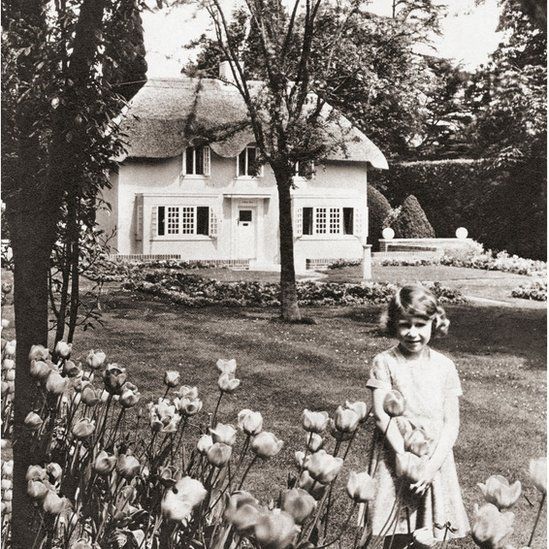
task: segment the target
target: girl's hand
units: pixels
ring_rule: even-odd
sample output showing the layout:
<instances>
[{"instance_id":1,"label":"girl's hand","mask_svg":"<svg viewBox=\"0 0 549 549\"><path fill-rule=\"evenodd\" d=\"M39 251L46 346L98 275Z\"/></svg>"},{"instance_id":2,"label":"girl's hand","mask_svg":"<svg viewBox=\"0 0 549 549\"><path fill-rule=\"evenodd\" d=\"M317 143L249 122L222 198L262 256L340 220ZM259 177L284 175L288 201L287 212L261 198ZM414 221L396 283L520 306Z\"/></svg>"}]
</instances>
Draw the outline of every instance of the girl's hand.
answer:
<instances>
[{"instance_id":1,"label":"girl's hand","mask_svg":"<svg viewBox=\"0 0 549 549\"><path fill-rule=\"evenodd\" d=\"M420 478L416 483L409 485L412 492L418 495L422 495L429 487L433 481L437 471L429 460L426 463L424 467Z\"/></svg>"}]
</instances>

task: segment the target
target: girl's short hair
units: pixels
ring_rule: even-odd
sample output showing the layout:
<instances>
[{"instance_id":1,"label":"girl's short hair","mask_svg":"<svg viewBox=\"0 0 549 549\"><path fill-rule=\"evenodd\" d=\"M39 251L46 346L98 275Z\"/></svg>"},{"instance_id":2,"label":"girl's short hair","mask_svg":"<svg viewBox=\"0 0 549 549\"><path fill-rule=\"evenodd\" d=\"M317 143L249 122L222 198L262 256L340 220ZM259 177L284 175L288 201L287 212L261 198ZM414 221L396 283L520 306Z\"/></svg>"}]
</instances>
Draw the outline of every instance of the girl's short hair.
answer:
<instances>
[{"instance_id":1,"label":"girl's short hair","mask_svg":"<svg viewBox=\"0 0 549 549\"><path fill-rule=\"evenodd\" d=\"M444 308L439 305L436 296L430 291L424 287L419 285L408 285L401 288L391 299L388 306L388 312L386 324L386 328L388 333L391 337L395 337L397 333L396 329L399 318L403 316L414 316L433 321L433 336L445 336L448 332L450 322L446 316Z\"/></svg>"}]
</instances>

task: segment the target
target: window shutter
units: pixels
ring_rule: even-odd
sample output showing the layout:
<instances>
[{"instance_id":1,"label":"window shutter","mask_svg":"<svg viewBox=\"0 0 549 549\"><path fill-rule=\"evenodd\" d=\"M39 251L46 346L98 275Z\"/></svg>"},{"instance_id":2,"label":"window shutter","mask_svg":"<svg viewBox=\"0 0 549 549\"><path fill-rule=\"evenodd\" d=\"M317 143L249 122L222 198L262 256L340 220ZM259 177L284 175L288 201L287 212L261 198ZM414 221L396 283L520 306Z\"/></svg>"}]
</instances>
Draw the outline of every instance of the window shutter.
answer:
<instances>
[{"instance_id":1,"label":"window shutter","mask_svg":"<svg viewBox=\"0 0 549 549\"><path fill-rule=\"evenodd\" d=\"M203 174L206 176L210 176L210 150L209 146L204 146L203 149Z\"/></svg>"},{"instance_id":2,"label":"window shutter","mask_svg":"<svg viewBox=\"0 0 549 549\"><path fill-rule=\"evenodd\" d=\"M362 208L354 208L354 223L353 232L355 236L362 238L364 231L364 213Z\"/></svg>"},{"instance_id":3,"label":"window shutter","mask_svg":"<svg viewBox=\"0 0 549 549\"><path fill-rule=\"evenodd\" d=\"M151 211L151 238L158 236L158 228L157 224L158 214L158 207L154 206Z\"/></svg>"},{"instance_id":4,"label":"window shutter","mask_svg":"<svg viewBox=\"0 0 549 549\"><path fill-rule=\"evenodd\" d=\"M142 240L143 234L143 206L139 201L136 208L135 234L136 240Z\"/></svg>"},{"instance_id":5,"label":"window shutter","mask_svg":"<svg viewBox=\"0 0 549 549\"><path fill-rule=\"evenodd\" d=\"M209 235L213 238L217 238L218 234L218 227L221 222L221 218L217 214L214 209L210 207L209 210Z\"/></svg>"},{"instance_id":6,"label":"window shutter","mask_svg":"<svg viewBox=\"0 0 549 549\"><path fill-rule=\"evenodd\" d=\"M293 221L293 226L294 238L297 238L303 235L303 208L297 208L293 211L295 211L295 215Z\"/></svg>"}]
</instances>

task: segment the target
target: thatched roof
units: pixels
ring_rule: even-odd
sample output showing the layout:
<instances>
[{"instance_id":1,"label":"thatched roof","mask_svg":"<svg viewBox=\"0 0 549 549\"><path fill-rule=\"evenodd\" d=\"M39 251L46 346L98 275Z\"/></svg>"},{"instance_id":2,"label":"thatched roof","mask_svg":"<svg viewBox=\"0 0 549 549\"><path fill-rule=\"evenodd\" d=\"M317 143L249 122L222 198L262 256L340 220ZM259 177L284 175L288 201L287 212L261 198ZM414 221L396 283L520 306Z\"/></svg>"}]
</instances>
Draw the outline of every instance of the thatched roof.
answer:
<instances>
[{"instance_id":1,"label":"thatched roof","mask_svg":"<svg viewBox=\"0 0 549 549\"><path fill-rule=\"evenodd\" d=\"M178 155L198 137L209 136L210 146L215 153L223 157L233 157L238 155L246 145L254 141L253 133L247 124L246 107L236 88L216 79L198 79L183 77L179 79L150 79L133 99L121 125L127 152L121 160L128 158L166 158ZM380 150L361 132L355 128L342 116L338 115L337 120L330 124L328 132L338 144L344 135L344 147L329 155L328 159L369 162L376 168L387 169L387 162ZM218 137L211 137L214 132Z\"/></svg>"}]
</instances>

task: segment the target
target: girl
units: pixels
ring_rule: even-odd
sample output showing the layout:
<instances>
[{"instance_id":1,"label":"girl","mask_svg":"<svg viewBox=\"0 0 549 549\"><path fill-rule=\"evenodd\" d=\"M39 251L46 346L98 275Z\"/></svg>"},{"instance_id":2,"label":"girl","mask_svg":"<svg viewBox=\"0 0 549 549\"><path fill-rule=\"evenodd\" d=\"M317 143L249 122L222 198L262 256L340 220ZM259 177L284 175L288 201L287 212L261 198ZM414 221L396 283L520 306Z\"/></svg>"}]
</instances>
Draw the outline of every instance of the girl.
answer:
<instances>
[{"instance_id":1,"label":"girl","mask_svg":"<svg viewBox=\"0 0 549 549\"><path fill-rule=\"evenodd\" d=\"M368 512L368 523L374 536L384 535L387 543L391 543L391 535L396 534L393 547L410 541L410 532L426 528L436 540L465 537L470 529L461 496L452 449L459 431L459 410L458 397L463 394L455 365L450 359L427 346L433 336L447 334L449 323L443 308L439 306L436 297L422 286L412 285L400 289L389 304L387 326L388 333L399 341L397 345L375 357L367 384L373 390L373 404L377 427L374 459L370 466L377 485L376 497ZM413 476L417 482L412 482L404 476L396 476L396 463L407 463L407 450L421 457L421 465ZM385 399L391 389L399 391L405 399L405 411L398 417L391 418L384 408Z\"/></svg>"}]
</instances>

